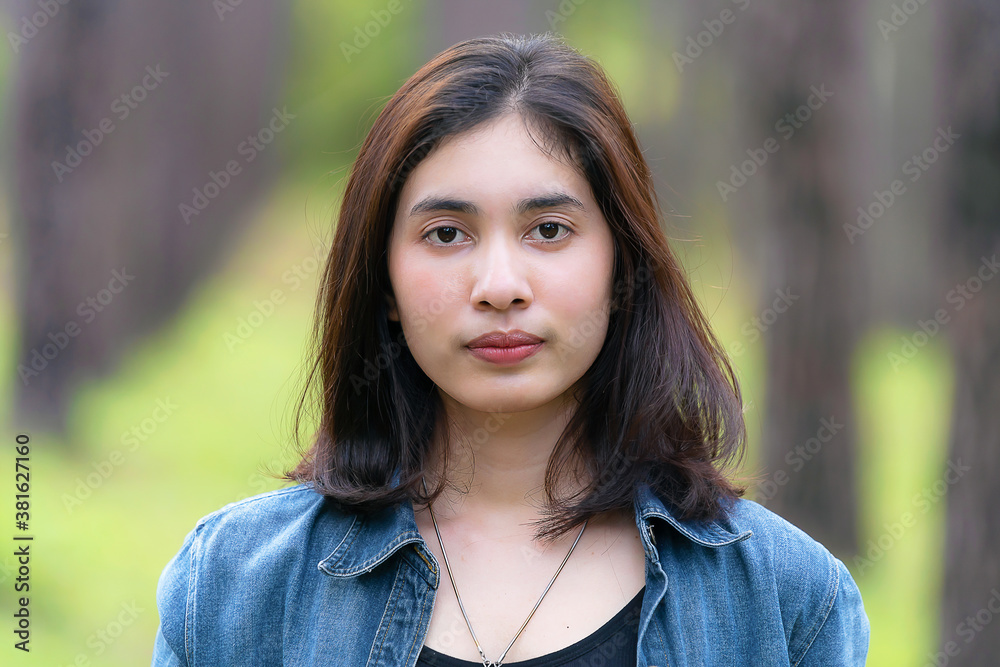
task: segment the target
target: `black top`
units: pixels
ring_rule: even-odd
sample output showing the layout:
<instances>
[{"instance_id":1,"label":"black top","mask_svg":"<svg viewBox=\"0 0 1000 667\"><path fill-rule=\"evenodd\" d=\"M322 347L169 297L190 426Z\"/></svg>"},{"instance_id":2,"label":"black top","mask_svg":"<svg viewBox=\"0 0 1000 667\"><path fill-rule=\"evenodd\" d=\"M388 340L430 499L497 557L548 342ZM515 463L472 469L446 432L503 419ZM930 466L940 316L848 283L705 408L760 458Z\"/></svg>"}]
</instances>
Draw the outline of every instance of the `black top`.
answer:
<instances>
[{"instance_id":1,"label":"black top","mask_svg":"<svg viewBox=\"0 0 1000 667\"><path fill-rule=\"evenodd\" d=\"M504 663L510 667L588 667L598 664L608 667L634 667L637 659L638 628L644 590L644 586L614 617L590 635L563 649L524 661ZM424 646L418 656L417 667L481 667L482 663L458 659Z\"/></svg>"}]
</instances>

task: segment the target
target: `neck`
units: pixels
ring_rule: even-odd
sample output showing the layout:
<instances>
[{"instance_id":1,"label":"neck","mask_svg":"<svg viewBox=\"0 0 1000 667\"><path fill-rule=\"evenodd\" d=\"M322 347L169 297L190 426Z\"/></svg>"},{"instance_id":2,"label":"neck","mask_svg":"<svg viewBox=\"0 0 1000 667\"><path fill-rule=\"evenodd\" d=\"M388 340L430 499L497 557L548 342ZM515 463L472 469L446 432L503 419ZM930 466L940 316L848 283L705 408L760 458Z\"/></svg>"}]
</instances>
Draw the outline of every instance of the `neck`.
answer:
<instances>
[{"instance_id":1,"label":"neck","mask_svg":"<svg viewBox=\"0 0 1000 667\"><path fill-rule=\"evenodd\" d=\"M483 412L464 406L442 393L446 417L452 428L435 430L427 484L430 490L436 485L441 466L441 449L448 448L448 483L443 492L433 504L437 517L447 519L479 517L534 519L540 517L545 504L544 482L546 469L551 453L578 404L561 398L526 411L510 412ZM556 492L563 493L580 488L572 473L560 477Z\"/></svg>"}]
</instances>

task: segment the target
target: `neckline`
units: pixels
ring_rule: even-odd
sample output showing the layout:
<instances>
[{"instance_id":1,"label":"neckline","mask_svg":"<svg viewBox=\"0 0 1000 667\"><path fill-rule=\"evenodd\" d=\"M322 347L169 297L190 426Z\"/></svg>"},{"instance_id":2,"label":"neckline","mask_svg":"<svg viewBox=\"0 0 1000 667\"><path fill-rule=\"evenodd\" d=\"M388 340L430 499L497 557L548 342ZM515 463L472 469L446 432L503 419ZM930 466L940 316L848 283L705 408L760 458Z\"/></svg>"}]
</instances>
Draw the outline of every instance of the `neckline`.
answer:
<instances>
[{"instance_id":1,"label":"neckline","mask_svg":"<svg viewBox=\"0 0 1000 667\"><path fill-rule=\"evenodd\" d=\"M580 657L615 634L624 623L630 612L641 610L641 604L646 586L644 585L633 598L610 619L596 630L585 637L561 649L521 661L503 663L511 667L543 667L556 660L565 661ZM459 658L437 651L425 645L421 650L421 655L432 659L443 667L479 667L480 663Z\"/></svg>"}]
</instances>

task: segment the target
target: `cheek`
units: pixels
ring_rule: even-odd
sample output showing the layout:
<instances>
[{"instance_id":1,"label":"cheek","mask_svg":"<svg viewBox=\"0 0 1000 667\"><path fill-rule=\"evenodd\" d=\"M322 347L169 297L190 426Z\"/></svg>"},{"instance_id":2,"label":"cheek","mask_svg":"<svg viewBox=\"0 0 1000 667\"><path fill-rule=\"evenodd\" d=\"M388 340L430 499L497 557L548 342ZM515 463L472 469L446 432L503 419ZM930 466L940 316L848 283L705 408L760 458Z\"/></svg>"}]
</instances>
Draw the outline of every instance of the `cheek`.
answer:
<instances>
[{"instance_id":1,"label":"cheek","mask_svg":"<svg viewBox=\"0 0 1000 667\"><path fill-rule=\"evenodd\" d=\"M556 263L547 268L546 284L558 288L563 298L569 304L574 304L574 308L600 309L602 303L608 301L612 293L613 251L601 244L575 256Z\"/></svg>"},{"instance_id":2,"label":"cheek","mask_svg":"<svg viewBox=\"0 0 1000 667\"><path fill-rule=\"evenodd\" d=\"M393 283L398 307L405 333L414 337L416 343L420 344L420 336L426 336L428 332L436 332L434 343L440 346L447 343L445 329L453 326L454 313L461 303L461 276L442 267L441 262L425 263L410 260L406 265L406 270L398 273Z\"/></svg>"},{"instance_id":3,"label":"cheek","mask_svg":"<svg viewBox=\"0 0 1000 667\"><path fill-rule=\"evenodd\" d=\"M612 296L611 281L612 264L603 257L597 256L585 261L578 261L568 266L555 267L546 281L545 301L549 304L550 311L557 314L562 335L574 348L596 356L605 338L609 314L610 301Z\"/></svg>"}]
</instances>

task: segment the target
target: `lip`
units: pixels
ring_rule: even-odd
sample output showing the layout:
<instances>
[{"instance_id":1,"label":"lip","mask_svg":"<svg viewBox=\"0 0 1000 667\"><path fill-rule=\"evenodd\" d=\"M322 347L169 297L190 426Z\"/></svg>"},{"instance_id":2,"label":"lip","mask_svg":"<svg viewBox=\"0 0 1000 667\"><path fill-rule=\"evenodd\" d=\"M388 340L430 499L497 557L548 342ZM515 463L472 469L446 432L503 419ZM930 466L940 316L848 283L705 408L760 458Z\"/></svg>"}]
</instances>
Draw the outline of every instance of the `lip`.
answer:
<instances>
[{"instance_id":1,"label":"lip","mask_svg":"<svg viewBox=\"0 0 1000 667\"><path fill-rule=\"evenodd\" d=\"M516 364L533 355L543 346L542 342L531 345L524 345L512 347L470 347L469 350L472 355L484 361L499 365L509 365Z\"/></svg>"},{"instance_id":2,"label":"lip","mask_svg":"<svg viewBox=\"0 0 1000 667\"><path fill-rule=\"evenodd\" d=\"M480 336L469 342L467 346L471 354L479 359L498 365L509 365L516 364L533 355L542 347L544 340L537 336L520 330L512 330L508 332L495 331Z\"/></svg>"},{"instance_id":3,"label":"lip","mask_svg":"<svg viewBox=\"0 0 1000 667\"><path fill-rule=\"evenodd\" d=\"M524 346L533 346L543 342L543 339L535 335L516 329L507 332L499 331L495 331L484 334L470 341L466 346L470 348L514 348Z\"/></svg>"}]
</instances>

